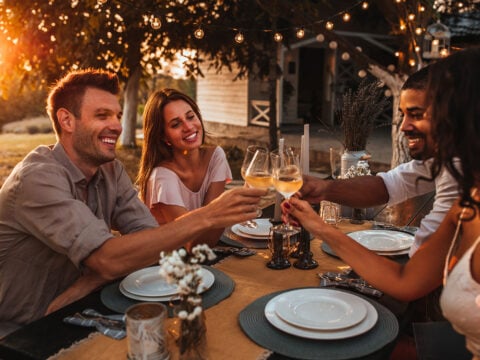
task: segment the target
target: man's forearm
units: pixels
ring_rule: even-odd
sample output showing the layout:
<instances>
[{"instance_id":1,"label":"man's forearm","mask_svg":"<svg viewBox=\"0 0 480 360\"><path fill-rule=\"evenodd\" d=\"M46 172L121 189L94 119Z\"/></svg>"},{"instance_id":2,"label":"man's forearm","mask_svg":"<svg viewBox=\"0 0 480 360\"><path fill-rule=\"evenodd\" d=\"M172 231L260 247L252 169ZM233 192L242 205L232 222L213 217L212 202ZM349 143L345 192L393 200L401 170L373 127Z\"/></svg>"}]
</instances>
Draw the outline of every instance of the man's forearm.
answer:
<instances>
[{"instance_id":1,"label":"man's forearm","mask_svg":"<svg viewBox=\"0 0 480 360\"><path fill-rule=\"evenodd\" d=\"M383 181L380 177L374 176L359 176L351 179L341 179L330 181L326 189L325 198L330 201L344 205L354 207L368 207L377 206L388 202L389 196Z\"/></svg>"}]
</instances>

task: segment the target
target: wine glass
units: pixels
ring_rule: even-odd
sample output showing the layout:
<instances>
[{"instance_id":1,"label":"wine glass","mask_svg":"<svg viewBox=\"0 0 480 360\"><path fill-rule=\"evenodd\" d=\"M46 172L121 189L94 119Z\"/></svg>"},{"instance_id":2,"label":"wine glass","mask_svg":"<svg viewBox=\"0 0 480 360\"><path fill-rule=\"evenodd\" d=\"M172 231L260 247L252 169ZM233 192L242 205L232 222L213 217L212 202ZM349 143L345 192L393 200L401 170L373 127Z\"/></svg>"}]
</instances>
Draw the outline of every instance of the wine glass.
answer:
<instances>
[{"instance_id":1,"label":"wine glass","mask_svg":"<svg viewBox=\"0 0 480 360\"><path fill-rule=\"evenodd\" d=\"M257 145L249 145L246 150L241 168L241 175L244 181L245 180L245 174L247 169L251 162L257 150L263 152L268 153L268 149L265 147Z\"/></svg>"},{"instance_id":2,"label":"wine glass","mask_svg":"<svg viewBox=\"0 0 480 360\"><path fill-rule=\"evenodd\" d=\"M274 188L287 200L294 194L301 189L303 184L302 169L300 162L300 156L291 148L287 148L281 151L277 150L271 153L270 156L272 164L272 180ZM284 224L283 230L292 233L298 232L299 231L288 223Z\"/></svg>"},{"instance_id":3,"label":"wine glass","mask_svg":"<svg viewBox=\"0 0 480 360\"><path fill-rule=\"evenodd\" d=\"M337 148L329 147L330 162L331 178L334 179L339 178L341 174L341 150Z\"/></svg>"},{"instance_id":4,"label":"wine glass","mask_svg":"<svg viewBox=\"0 0 480 360\"><path fill-rule=\"evenodd\" d=\"M271 187L272 181L269 152L266 148L259 147L255 149L255 151L248 165L246 165L244 177L246 183L251 187L268 190ZM259 207L257 210L257 217L260 217L262 215L262 211Z\"/></svg>"}]
</instances>

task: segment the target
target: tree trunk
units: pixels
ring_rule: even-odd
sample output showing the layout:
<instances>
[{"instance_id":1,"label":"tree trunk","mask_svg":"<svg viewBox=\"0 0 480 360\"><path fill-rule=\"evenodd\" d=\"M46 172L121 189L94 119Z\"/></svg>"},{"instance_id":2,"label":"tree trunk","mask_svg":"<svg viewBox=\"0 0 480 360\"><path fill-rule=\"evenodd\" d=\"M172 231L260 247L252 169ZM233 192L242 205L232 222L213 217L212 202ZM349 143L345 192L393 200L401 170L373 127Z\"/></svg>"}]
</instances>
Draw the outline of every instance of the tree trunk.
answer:
<instances>
[{"instance_id":1,"label":"tree trunk","mask_svg":"<svg viewBox=\"0 0 480 360\"><path fill-rule=\"evenodd\" d=\"M369 72L373 75L380 81L381 81L391 90L393 99L392 109L393 108L391 128L392 146L392 150L391 169L402 163L410 161L410 156L404 135L402 131L400 131L401 122L398 111L401 88L406 78L397 74L394 75L375 65L369 65Z\"/></svg>"},{"instance_id":2,"label":"tree trunk","mask_svg":"<svg viewBox=\"0 0 480 360\"><path fill-rule=\"evenodd\" d=\"M278 46L276 42L270 47L271 51L269 70L269 100L270 104L269 119L269 146L270 150L276 149L278 142L277 129L277 82L278 78L277 71L277 48Z\"/></svg>"},{"instance_id":3,"label":"tree trunk","mask_svg":"<svg viewBox=\"0 0 480 360\"><path fill-rule=\"evenodd\" d=\"M138 113L137 114L139 88L141 73L141 67L137 66L131 73L127 81L124 94L124 104L122 121L123 131L120 140L120 146L135 148L136 146L136 124Z\"/></svg>"}]
</instances>

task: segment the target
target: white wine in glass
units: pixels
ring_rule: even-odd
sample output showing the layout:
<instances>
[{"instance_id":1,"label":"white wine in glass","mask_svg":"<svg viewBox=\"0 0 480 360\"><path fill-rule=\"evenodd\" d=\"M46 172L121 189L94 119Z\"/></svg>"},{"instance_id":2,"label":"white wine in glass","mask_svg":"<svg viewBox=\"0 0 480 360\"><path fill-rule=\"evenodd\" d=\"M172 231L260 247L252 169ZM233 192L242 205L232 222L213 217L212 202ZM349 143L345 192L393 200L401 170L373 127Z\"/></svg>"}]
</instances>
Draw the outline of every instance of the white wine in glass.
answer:
<instances>
[{"instance_id":1,"label":"white wine in glass","mask_svg":"<svg viewBox=\"0 0 480 360\"><path fill-rule=\"evenodd\" d=\"M244 178L247 184L252 187L262 189L268 189L272 184L272 178L270 166L270 162L269 155L268 151L264 151L260 149L257 149L254 154L250 163L246 169L245 173Z\"/></svg>"},{"instance_id":2,"label":"white wine in glass","mask_svg":"<svg viewBox=\"0 0 480 360\"><path fill-rule=\"evenodd\" d=\"M246 171L252 160L257 150L261 151L262 152L268 153L268 149L266 147L257 145L249 145L246 150L240 172L241 172L241 176L245 181L245 175Z\"/></svg>"},{"instance_id":3,"label":"white wine in glass","mask_svg":"<svg viewBox=\"0 0 480 360\"><path fill-rule=\"evenodd\" d=\"M276 190L283 195L285 199L289 199L294 194L301 189L303 184L302 171L299 159L299 155L294 153L292 149L287 149L280 153L277 151L271 153L272 167L272 174L273 184Z\"/></svg>"},{"instance_id":4,"label":"white wine in glass","mask_svg":"<svg viewBox=\"0 0 480 360\"><path fill-rule=\"evenodd\" d=\"M302 171L299 154L294 152L292 148L287 148L282 151L276 150L270 154L272 165L272 180L274 188L287 200L294 194L301 189L303 182ZM298 232L299 230L295 228L288 223L281 225L281 229L284 233L292 235Z\"/></svg>"}]
</instances>

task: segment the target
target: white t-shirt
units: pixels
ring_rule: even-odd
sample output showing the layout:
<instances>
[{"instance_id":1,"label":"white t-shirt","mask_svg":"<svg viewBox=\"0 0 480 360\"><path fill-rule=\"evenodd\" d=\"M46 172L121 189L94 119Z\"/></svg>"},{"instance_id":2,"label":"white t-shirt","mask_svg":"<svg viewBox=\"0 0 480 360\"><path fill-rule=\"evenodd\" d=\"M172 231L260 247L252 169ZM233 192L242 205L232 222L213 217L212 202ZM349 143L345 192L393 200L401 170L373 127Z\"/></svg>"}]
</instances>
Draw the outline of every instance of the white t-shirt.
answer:
<instances>
[{"instance_id":1,"label":"white t-shirt","mask_svg":"<svg viewBox=\"0 0 480 360\"><path fill-rule=\"evenodd\" d=\"M400 203L408 199L434 191L436 192L432 210L422 219L419 228L415 234L415 239L408 256L412 256L423 242L437 229L454 202L458 198L459 194L458 184L445 167L433 181L417 180L420 176L431 178L431 173L430 168L432 159L425 161L415 160L402 164L387 172L376 174L382 178L389 194L388 206Z\"/></svg>"},{"instance_id":2,"label":"white t-shirt","mask_svg":"<svg viewBox=\"0 0 480 360\"><path fill-rule=\"evenodd\" d=\"M223 181L231 181L232 175L225 153L222 148L217 146L213 153L208 166L206 174L200 189L195 193L186 187L174 171L164 167L158 167L154 168L148 182L146 198L146 205L150 208L157 203L180 206L185 208L189 211L202 207L205 196L211 183Z\"/></svg>"}]
</instances>

